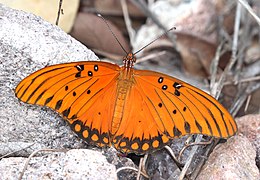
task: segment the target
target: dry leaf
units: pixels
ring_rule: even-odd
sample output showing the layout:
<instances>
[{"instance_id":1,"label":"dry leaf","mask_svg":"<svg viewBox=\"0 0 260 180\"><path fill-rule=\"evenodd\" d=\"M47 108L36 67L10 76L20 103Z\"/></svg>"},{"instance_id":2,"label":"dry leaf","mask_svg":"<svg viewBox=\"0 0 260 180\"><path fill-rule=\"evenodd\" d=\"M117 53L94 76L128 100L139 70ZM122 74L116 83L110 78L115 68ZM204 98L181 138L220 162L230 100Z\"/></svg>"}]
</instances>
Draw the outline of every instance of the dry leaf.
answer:
<instances>
[{"instance_id":1,"label":"dry leaf","mask_svg":"<svg viewBox=\"0 0 260 180\"><path fill-rule=\"evenodd\" d=\"M206 40L190 34L180 33L181 32L177 33L176 32L177 38L177 47L182 57L183 62L184 66L188 73L205 77L210 74L209 73L210 67L211 62L214 57L216 48L215 44L212 43Z\"/></svg>"},{"instance_id":2,"label":"dry leaf","mask_svg":"<svg viewBox=\"0 0 260 180\"><path fill-rule=\"evenodd\" d=\"M94 0L94 5L98 12L105 15L122 16L123 14L120 0L105 0L107 1L101 0ZM128 10L129 16L134 17L144 17L144 14L129 0L126 1Z\"/></svg>"},{"instance_id":3,"label":"dry leaf","mask_svg":"<svg viewBox=\"0 0 260 180\"><path fill-rule=\"evenodd\" d=\"M58 11L59 4L60 0L41 0L43 1L35 0L0 0L0 3L4 4L12 8L25 11L30 12L36 15L40 16L47 21L53 24L57 23L56 22ZM72 0L68 1L63 1L62 6L62 8L64 13L60 15L59 25L65 32L69 32L73 26L75 17L77 13L79 4L79 0Z\"/></svg>"}]
</instances>

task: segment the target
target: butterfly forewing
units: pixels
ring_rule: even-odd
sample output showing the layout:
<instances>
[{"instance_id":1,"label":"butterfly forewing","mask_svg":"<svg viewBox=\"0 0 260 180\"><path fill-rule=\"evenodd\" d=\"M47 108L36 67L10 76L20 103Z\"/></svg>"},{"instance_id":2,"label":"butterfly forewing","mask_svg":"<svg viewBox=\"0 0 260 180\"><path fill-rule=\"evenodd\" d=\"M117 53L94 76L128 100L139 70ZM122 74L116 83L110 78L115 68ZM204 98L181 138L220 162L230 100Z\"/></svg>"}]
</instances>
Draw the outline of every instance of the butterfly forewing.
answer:
<instances>
[{"instance_id":1,"label":"butterfly forewing","mask_svg":"<svg viewBox=\"0 0 260 180\"><path fill-rule=\"evenodd\" d=\"M176 137L188 134L203 134L217 137L226 138L234 135L237 130L236 124L234 120L225 108L215 99L206 93L184 82L169 76L159 73L143 70L135 70L134 77L137 87L144 92L145 98L150 111L151 112L157 112L153 116L155 120L159 118L159 122L163 123L164 130L162 131L166 133L171 137Z\"/></svg>"},{"instance_id":2,"label":"butterfly forewing","mask_svg":"<svg viewBox=\"0 0 260 180\"><path fill-rule=\"evenodd\" d=\"M109 131L109 124L112 118L114 108L116 91L117 78L119 74L120 67L116 65L108 63L95 61L89 61L87 62L79 62L55 65L44 68L30 75L20 82L15 91L17 97L22 101L31 104L36 104L49 107L60 113L69 123L74 131L81 137L91 144L96 144L101 146L110 144Z\"/></svg>"}]
</instances>

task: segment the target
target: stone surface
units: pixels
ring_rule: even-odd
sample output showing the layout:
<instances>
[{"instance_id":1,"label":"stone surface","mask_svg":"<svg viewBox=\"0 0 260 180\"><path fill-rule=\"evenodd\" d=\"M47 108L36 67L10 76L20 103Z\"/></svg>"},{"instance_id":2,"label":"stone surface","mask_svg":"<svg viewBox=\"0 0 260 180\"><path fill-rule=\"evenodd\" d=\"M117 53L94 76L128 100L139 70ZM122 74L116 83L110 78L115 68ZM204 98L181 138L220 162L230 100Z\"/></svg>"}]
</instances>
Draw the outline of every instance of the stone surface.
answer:
<instances>
[{"instance_id":1,"label":"stone surface","mask_svg":"<svg viewBox=\"0 0 260 180\"><path fill-rule=\"evenodd\" d=\"M255 160L256 156L256 152L255 148L245 136L241 135L237 135L229 139L226 143L218 145L214 150L205 164L202 169L201 172L197 178L199 180L235 180L233 179L240 180L248 179L252 180L256 180L260 179L259 171L256 165Z\"/></svg>"},{"instance_id":2,"label":"stone surface","mask_svg":"<svg viewBox=\"0 0 260 180\"><path fill-rule=\"evenodd\" d=\"M106 157L100 153L92 150L75 149L69 151L65 153L61 152L47 152L45 156L39 157L33 157L29 162L29 164L23 176L23 179L97 179L95 180L102 179L113 180L117 179L116 169L115 166L107 162ZM5 158L0 161L0 172L1 176L0 179L6 179L13 180L18 179L23 168L27 158L17 157L12 157L8 158Z\"/></svg>"},{"instance_id":3,"label":"stone surface","mask_svg":"<svg viewBox=\"0 0 260 180\"><path fill-rule=\"evenodd\" d=\"M260 116L259 114L257 115L247 115L237 119L237 121L239 132L240 133L246 136L249 140L256 148L257 155L256 160L257 165L260 170Z\"/></svg>"},{"instance_id":4,"label":"stone surface","mask_svg":"<svg viewBox=\"0 0 260 180\"><path fill-rule=\"evenodd\" d=\"M95 54L80 43L57 27L49 23L34 15L21 11L13 10L0 4L0 94L0 128L1 126L0 136L1 150L0 154L7 154L6 150L15 151L23 148L25 143L31 144L36 143L28 149L27 155L33 151L40 148L61 148L68 147L79 148L85 146L71 131L63 119L56 113L49 109L25 104L21 102L15 97L14 90L16 86L23 78L39 69L52 64L56 64L64 62L91 60L98 60ZM22 156L26 154L23 150Z\"/></svg>"},{"instance_id":5,"label":"stone surface","mask_svg":"<svg viewBox=\"0 0 260 180\"><path fill-rule=\"evenodd\" d=\"M49 23L34 15L8 8L0 4L0 125L1 129L0 134L0 156L1 170L0 174L14 175L12 179L17 179L18 175L24 164L26 159L20 157L27 157L36 150L48 148L55 149L85 148L90 147L81 140L72 132L67 124L57 113L50 109L26 104L21 102L15 97L14 90L16 86L23 78L37 70L46 66L60 63L77 61L98 60L95 54L73 38L65 33L59 28ZM106 156L109 162L118 168L124 166L128 166L135 167L132 161L125 157L120 158L115 150L91 147L97 151L91 153L92 160L98 163L92 163L92 171L96 172L96 177L103 177L103 171L107 172L111 170L112 176L114 173L114 167L110 165L104 164L103 156L101 157L99 151L103 152ZM56 162L52 152L50 159L43 159L46 157L38 157L33 160L32 169L28 171L26 177L42 177L34 167L41 167L44 175L44 166L40 162L46 162L46 168L51 167L46 175L47 180L49 175L59 175L55 171L63 172L66 164L60 162L60 160ZM78 177L85 177L86 173L85 168L88 168L88 161L84 161L85 157L85 152L79 153L73 151L72 155L66 156L68 161L73 161L70 166L66 166L68 173L72 172L73 176ZM130 179L136 176L136 173L128 173L124 171L119 175ZM76 171L72 168L77 166L77 162L82 159L80 162L81 167L77 167ZM37 156L46 154L40 152ZM19 157L17 158L7 158L11 156ZM30 178L34 180L40 178ZM59 179L65 179L61 176ZM64 156L60 154L56 156Z\"/></svg>"}]
</instances>

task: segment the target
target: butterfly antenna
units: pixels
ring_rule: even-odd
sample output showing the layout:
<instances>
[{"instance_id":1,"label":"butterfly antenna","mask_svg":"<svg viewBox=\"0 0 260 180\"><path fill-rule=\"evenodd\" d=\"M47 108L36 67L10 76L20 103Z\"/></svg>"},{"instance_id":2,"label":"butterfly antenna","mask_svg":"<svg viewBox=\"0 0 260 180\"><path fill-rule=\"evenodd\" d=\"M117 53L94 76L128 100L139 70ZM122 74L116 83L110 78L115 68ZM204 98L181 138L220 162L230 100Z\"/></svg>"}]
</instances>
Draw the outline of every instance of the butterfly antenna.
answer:
<instances>
[{"instance_id":1,"label":"butterfly antenna","mask_svg":"<svg viewBox=\"0 0 260 180\"><path fill-rule=\"evenodd\" d=\"M143 47L134 53L134 55L135 55L144 49L148 46L155 42L157 40L164 36L170 31L174 29L175 31L176 29L176 27L174 27L170 28L170 29L166 31L158 37Z\"/></svg>"},{"instance_id":2,"label":"butterfly antenna","mask_svg":"<svg viewBox=\"0 0 260 180\"><path fill-rule=\"evenodd\" d=\"M106 20L101 14L97 14L97 17L98 15L101 19L102 17L102 19L106 24L108 28L118 43L122 49L127 55L128 53L122 45L115 34L114 33Z\"/></svg>"}]
</instances>

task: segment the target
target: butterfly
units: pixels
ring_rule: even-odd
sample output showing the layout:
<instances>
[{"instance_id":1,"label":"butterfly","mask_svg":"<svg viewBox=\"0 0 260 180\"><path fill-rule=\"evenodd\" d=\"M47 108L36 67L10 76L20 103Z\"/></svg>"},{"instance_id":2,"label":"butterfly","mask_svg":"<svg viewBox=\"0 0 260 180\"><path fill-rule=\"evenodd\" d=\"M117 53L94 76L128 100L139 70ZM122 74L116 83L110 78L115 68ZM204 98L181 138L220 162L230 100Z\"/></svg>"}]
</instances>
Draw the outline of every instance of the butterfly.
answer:
<instances>
[{"instance_id":1,"label":"butterfly","mask_svg":"<svg viewBox=\"0 0 260 180\"><path fill-rule=\"evenodd\" d=\"M105 62L97 61L74 62L49 66L35 72L24 79L19 83L15 90L16 97L26 103L50 107L59 113L68 123L73 131L81 138L90 144L96 145L101 147L108 146L113 146L118 150L125 153L131 153L142 154L149 153L162 148L173 138L191 134L200 134L222 138L227 138L233 136L237 131L237 126L235 121L226 109L216 100L211 96L203 91L191 85L173 77L157 72L146 70L137 70L133 68L136 58L133 53L128 53L123 59L124 65L121 67L115 64Z\"/></svg>"}]
</instances>

